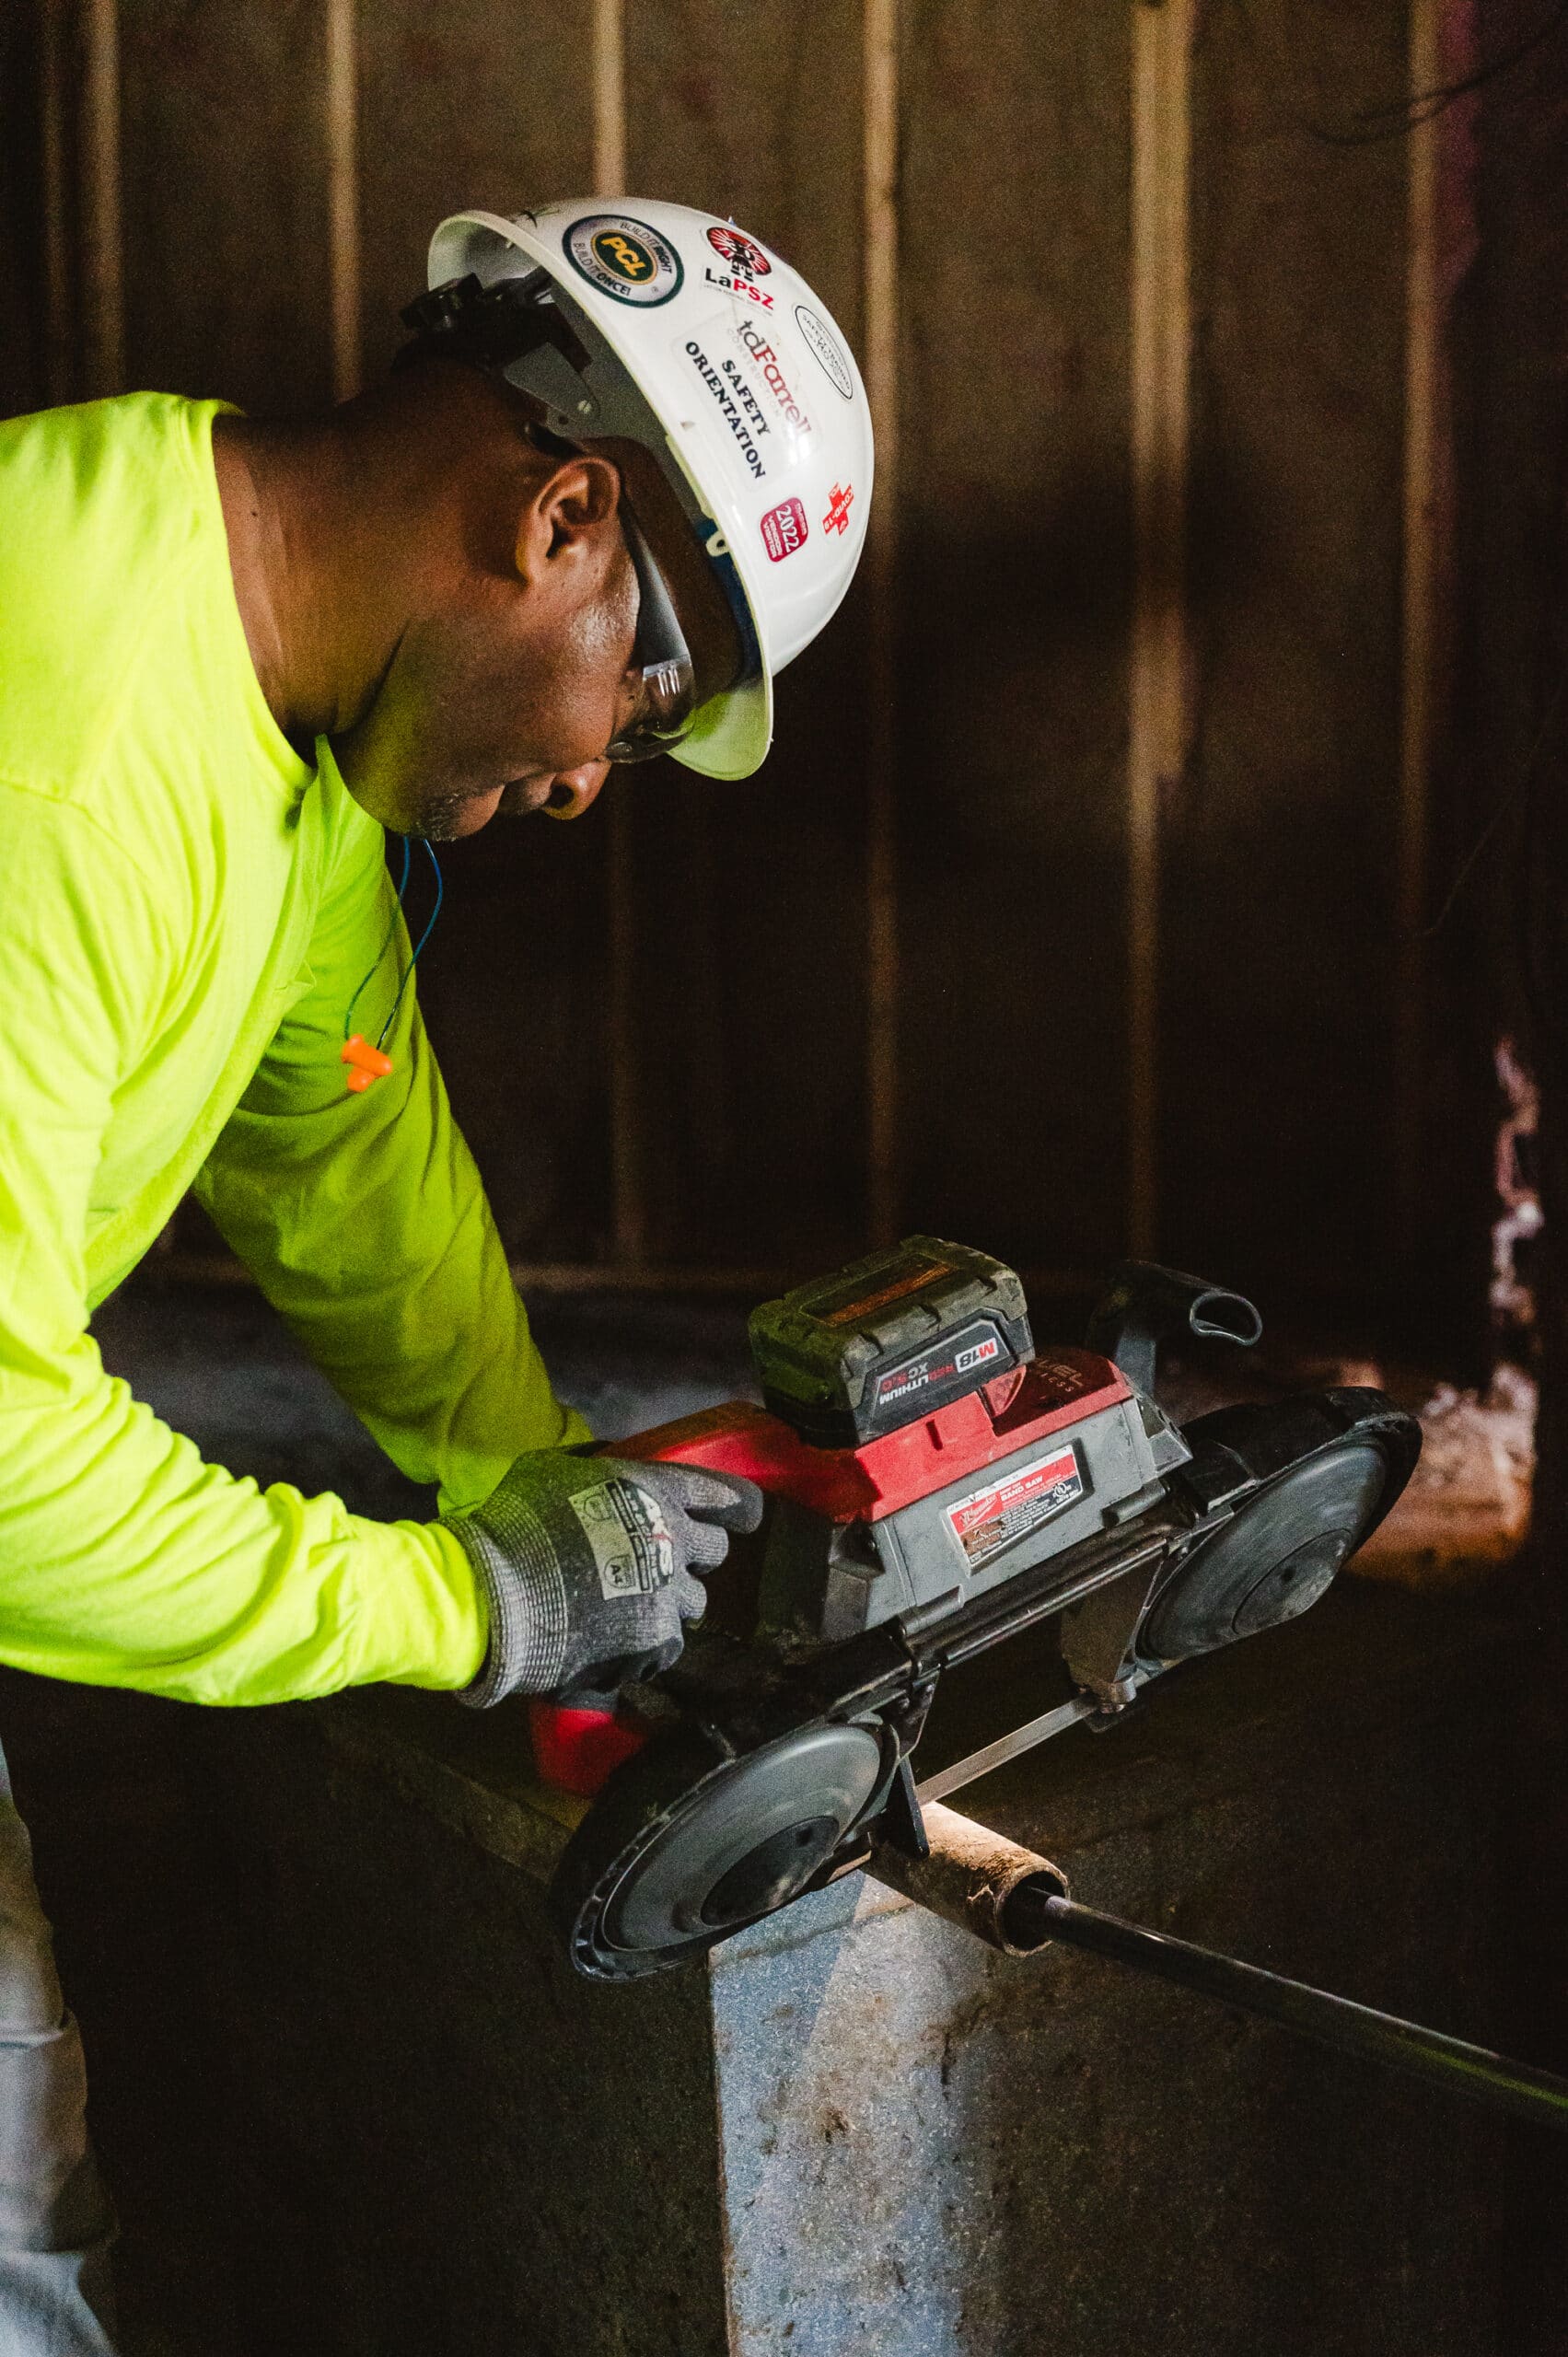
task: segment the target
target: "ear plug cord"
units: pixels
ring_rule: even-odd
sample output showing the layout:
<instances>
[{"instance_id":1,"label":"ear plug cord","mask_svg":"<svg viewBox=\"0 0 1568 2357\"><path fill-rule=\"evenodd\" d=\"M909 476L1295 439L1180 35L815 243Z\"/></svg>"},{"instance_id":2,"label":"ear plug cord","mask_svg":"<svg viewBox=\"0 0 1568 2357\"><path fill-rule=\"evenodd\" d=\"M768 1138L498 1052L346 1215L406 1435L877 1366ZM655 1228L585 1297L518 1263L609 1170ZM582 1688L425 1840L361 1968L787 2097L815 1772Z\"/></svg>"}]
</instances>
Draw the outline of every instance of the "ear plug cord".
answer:
<instances>
[{"instance_id":1,"label":"ear plug cord","mask_svg":"<svg viewBox=\"0 0 1568 2357\"><path fill-rule=\"evenodd\" d=\"M377 1079L391 1074L393 1062L384 1050L418 960L431 936L444 900L444 882L434 845L423 838L436 880L436 899L433 910L401 976L391 1007L373 1044L352 1029L354 1011L382 963L395 937L410 880L412 863L412 839L405 836L396 905L389 928L375 959L354 993L344 1016L344 1043L340 1059L348 1068L347 1086L351 1094L363 1094Z\"/></svg>"}]
</instances>

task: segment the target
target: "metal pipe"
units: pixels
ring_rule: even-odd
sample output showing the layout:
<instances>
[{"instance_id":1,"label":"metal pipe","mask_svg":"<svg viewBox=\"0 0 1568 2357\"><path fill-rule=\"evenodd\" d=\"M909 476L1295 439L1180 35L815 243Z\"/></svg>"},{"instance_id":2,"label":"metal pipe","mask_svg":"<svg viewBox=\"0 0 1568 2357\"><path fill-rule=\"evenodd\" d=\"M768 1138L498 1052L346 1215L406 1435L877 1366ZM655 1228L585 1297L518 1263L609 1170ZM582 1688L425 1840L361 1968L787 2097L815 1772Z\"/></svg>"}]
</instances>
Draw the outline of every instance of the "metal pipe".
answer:
<instances>
[{"instance_id":1,"label":"metal pipe","mask_svg":"<svg viewBox=\"0 0 1568 2357\"><path fill-rule=\"evenodd\" d=\"M866 1871L891 1888L1008 1955L1028 1955L1040 1942L1020 1935L1005 1918L1015 1891L1032 1881L1050 1876L1051 1887L1066 1895L1067 1879L1045 1860L935 1801L922 1806L921 1814L929 1845L929 1855L918 1861L885 1845L875 1850Z\"/></svg>"},{"instance_id":2,"label":"metal pipe","mask_svg":"<svg viewBox=\"0 0 1568 2357\"><path fill-rule=\"evenodd\" d=\"M1055 1942L1078 1947L1274 2022L1335 2049L1386 2064L1453 2095L1568 2131L1568 2080L1458 2038L1083 1906L1064 1896L1041 1876L1015 1883L1005 1903L1003 1931L1016 1953Z\"/></svg>"},{"instance_id":3,"label":"metal pipe","mask_svg":"<svg viewBox=\"0 0 1568 2357\"><path fill-rule=\"evenodd\" d=\"M1077 1947L1268 2019L1331 2048L1398 2069L1446 2092L1562 2130L1568 2130L1568 2081L1551 2073L1073 1901L1067 1878L1056 1865L938 1803L922 1809L930 1854L917 1861L884 1846L875 1851L866 1871L888 1886L1009 1956L1027 1956L1053 1943Z\"/></svg>"}]
</instances>

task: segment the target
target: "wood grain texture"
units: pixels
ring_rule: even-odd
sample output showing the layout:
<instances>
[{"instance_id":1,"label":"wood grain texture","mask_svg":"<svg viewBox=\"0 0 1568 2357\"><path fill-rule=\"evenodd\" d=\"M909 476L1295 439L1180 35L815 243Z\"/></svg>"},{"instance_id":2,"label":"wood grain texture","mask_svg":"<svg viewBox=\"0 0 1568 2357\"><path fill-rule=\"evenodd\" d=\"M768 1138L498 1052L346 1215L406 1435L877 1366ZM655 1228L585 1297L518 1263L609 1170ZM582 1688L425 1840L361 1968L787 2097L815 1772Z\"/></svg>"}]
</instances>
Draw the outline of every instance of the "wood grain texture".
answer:
<instances>
[{"instance_id":1,"label":"wood grain texture","mask_svg":"<svg viewBox=\"0 0 1568 2357\"><path fill-rule=\"evenodd\" d=\"M1191 764L1167 818L1164 1049L1167 1252L1269 1295L1382 1283L1393 1248L1392 1144L1395 835L1399 789L1407 148L1401 138L1346 148L1313 135L1312 122L1339 125L1409 87L1404 10L1354 11L1330 0L1249 0L1249 8L1205 11L1195 64L1194 432L1190 584L1195 726Z\"/></svg>"},{"instance_id":2,"label":"wood grain texture","mask_svg":"<svg viewBox=\"0 0 1568 2357\"><path fill-rule=\"evenodd\" d=\"M903 180L904 327L900 839L906 1224L967 1238L1028 1264L1103 1264L1123 1248L1126 1157L1125 836L1130 536L1129 304L1130 64L1127 13L922 0L909 22Z\"/></svg>"},{"instance_id":3,"label":"wood grain texture","mask_svg":"<svg viewBox=\"0 0 1568 2357\"><path fill-rule=\"evenodd\" d=\"M611 780L609 791L633 802L649 1245L660 1258L826 1263L856 1248L865 1231L864 600L854 594L830 631L781 677L774 750L759 776L738 785L709 784L668 763ZM682 0L682 5L627 12L628 179L634 189L731 214L795 261L855 341L860 335L860 17L851 0L738 10L714 0Z\"/></svg>"},{"instance_id":4,"label":"wood grain texture","mask_svg":"<svg viewBox=\"0 0 1568 2357\"><path fill-rule=\"evenodd\" d=\"M321 12L315 0L276 0L262 9L241 0L123 0L120 48L127 384L204 396L220 395L257 410L285 409L320 401L330 394L322 89L324 58Z\"/></svg>"}]
</instances>

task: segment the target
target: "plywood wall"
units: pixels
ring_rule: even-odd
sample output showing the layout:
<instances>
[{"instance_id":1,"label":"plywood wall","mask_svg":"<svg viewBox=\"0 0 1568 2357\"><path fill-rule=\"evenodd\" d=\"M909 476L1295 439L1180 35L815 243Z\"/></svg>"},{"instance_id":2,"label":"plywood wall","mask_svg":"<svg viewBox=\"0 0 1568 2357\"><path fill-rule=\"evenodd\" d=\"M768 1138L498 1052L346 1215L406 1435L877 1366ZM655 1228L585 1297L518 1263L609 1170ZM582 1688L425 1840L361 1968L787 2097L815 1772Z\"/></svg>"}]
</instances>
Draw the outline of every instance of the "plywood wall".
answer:
<instances>
[{"instance_id":1,"label":"plywood wall","mask_svg":"<svg viewBox=\"0 0 1568 2357\"><path fill-rule=\"evenodd\" d=\"M860 586L830 633L781 682L777 751L755 784L716 789L666 765L622 777L581 827L499 826L449 855L450 901L421 985L456 1097L520 1261L808 1270L863 1246L882 1211L1067 1275L1104 1269L1132 1233L1130 1168L1144 1156L1147 1242L1283 1299L1394 1293L1432 1255L1434 1229L1411 1209L1411 970L1399 946L1408 586L1410 143L1338 146L1319 130L1409 87L1408 13L1320 0L1010 6L988 0L32 0L5 22L5 401L14 409L99 384L84 270L84 56L116 76L125 379L280 408L327 399L346 366L384 366L435 221L448 209L592 190L597 160L623 141L628 188L730 213L797 261L863 349L877 255L867 233L867 36L891 29L896 203L880 296L900 453L890 587ZM1129 795L1132 621L1142 562L1133 494L1136 55L1156 15L1181 46L1175 88L1191 166L1153 201L1179 215L1191 338L1181 390L1177 737L1137 864ZM1426 1022L1421 1098L1481 1137L1488 1106L1472 1041L1449 1053ZM346 121L353 136L349 263L329 228ZM877 1024L876 908L897 930ZM348 48L329 139L330 23ZM50 221L74 266L50 294ZM68 63L49 116L50 43ZM1147 1004L1129 989L1144 937Z\"/></svg>"}]
</instances>

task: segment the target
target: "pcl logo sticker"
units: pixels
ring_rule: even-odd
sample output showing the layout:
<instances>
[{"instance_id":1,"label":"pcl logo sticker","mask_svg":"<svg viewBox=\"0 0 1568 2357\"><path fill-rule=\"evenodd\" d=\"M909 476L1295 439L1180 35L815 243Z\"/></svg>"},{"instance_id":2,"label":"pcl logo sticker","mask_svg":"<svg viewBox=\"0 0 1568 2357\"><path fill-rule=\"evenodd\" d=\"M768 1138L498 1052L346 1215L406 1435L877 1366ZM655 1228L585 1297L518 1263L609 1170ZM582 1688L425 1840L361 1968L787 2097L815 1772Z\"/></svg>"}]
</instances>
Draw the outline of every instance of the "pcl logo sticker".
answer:
<instances>
[{"instance_id":1,"label":"pcl logo sticker","mask_svg":"<svg viewBox=\"0 0 1568 2357\"><path fill-rule=\"evenodd\" d=\"M714 226L707 232L708 241L730 271L740 276L757 278L770 275L772 265L767 256L756 242L732 226Z\"/></svg>"},{"instance_id":2,"label":"pcl logo sticker","mask_svg":"<svg viewBox=\"0 0 1568 2357\"><path fill-rule=\"evenodd\" d=\"M567 257L577 273L601 292L621 302L645 307L661 306L680 290L684 274L681 258L666 238L651 226L630 216L589 215L572 225L563 240Z\"/></svg>"},{"instance_id":3,"label":"pcl logo sticker","mask_svg":"<svg viewBox=\"0 0 1568 2357\"><path fill-rule=\"evenodd\" d=\"M807 518L801 500L792 496L762 516L761 526L761 535L770 559L776 563L796 552L808 539Z\"/></svg>"}]
</instances>

